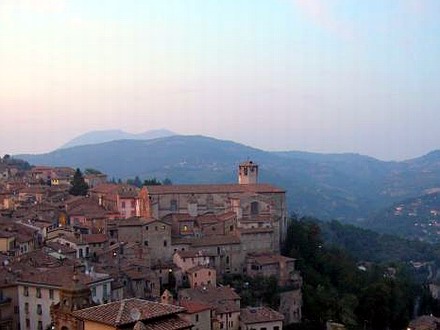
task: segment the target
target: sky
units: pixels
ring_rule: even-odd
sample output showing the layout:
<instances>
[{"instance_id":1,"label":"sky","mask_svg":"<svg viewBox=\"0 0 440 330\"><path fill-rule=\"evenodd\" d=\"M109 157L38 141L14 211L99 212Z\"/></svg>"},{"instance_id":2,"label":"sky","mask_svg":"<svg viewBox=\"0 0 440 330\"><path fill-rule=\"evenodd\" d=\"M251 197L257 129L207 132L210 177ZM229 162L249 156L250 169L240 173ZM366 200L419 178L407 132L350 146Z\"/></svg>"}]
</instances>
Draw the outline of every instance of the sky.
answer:
<instances>
[{"instance_id":1,"label":"sky","mask_svg":"<svg viewBox=\"0 0 440 330\"><path fill-rule=\"evenodd\" d=\"M355 152L386 160L409 159L440 148L440 0L430 0L93 0L0 0L0 154L39 153L53 150L76 136L92 130L121 129L134 133L163 127L182 134L198 134L231 140L267 150L299 150L330 153Z\"/></svg>"}]
</instances>

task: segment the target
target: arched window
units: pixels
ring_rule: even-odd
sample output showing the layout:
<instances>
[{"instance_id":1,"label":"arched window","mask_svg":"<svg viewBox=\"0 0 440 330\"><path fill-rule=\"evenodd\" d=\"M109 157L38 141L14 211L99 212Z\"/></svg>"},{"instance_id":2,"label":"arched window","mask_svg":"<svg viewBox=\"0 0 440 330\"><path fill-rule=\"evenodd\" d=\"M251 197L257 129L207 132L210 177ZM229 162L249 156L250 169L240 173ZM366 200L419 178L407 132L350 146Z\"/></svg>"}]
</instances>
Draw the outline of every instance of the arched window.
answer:
<instances>
[{"instance_id":1,"label":"arched window","mask_svg":"<svg viewBox=\"0 0 440 330\"><path fill-rule=\"evenodd\" d=\"M259 203L255 201L251 203L251 215L258 215L259 213Z\"/></svg>"}]
</instances>

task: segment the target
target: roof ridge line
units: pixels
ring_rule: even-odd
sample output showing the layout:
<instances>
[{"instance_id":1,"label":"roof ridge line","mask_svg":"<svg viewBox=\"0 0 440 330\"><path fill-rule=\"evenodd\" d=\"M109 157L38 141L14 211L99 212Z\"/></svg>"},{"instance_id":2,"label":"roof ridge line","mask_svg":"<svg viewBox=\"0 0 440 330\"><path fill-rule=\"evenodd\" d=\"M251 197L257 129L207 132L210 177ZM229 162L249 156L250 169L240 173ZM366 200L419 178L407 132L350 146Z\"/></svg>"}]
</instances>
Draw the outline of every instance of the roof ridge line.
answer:
<instances>
[{"instance_id":1,"label":"roof ridge line","mask_svg":"<svg viewBox=\"0 0 440 330\"><path fill-rule=\"evenodd\" d=\"M127 301L123 300L122 299L120 307L118 311L118 313L116 317L115 323L118 324L120 323L122 316L125 306L125 302Z\"/></svg>"}]
</instances>

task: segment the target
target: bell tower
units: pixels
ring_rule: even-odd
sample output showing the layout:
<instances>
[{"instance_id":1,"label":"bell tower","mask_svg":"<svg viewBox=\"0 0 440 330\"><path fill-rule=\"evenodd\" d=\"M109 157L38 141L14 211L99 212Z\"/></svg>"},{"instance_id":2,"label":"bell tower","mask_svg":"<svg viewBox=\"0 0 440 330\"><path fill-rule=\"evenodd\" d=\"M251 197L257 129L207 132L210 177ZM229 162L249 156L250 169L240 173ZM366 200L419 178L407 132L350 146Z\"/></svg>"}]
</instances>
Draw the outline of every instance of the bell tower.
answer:
<instances>
[{"instance_id":1,"label":"bell tower","mask_svg":"<svg viewBox=\"0 0 440 330\"><path fill-rule=\"evenodd\" d=\"M239 184L257 184L258 182L258 165L256 164L252 161L248 161L241 163L239 166L239 174L238 178L239 180Z\"/></svg>"}]
</instances>

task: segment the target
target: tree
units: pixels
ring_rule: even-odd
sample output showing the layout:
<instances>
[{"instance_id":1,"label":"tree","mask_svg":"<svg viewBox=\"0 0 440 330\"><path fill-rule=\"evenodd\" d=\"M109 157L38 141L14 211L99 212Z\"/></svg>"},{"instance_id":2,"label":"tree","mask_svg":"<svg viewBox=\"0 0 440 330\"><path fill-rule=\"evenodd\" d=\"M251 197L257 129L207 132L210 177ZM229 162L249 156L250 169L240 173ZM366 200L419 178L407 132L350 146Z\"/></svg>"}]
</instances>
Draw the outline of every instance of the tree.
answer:
<instances>
[{"instance_id":1,"label":"tree","mask_svg":"<svg viewBox=\"0 0 440 330\"><path fill-rule=\"evenodd\" d=\"M148 179L144 180L144 181L143 185L145 186L162 185L162 183L156 178L151 178L153 179Z\"/></svg>"},{"instance_id":2,"label":"tree","mask_svg":"<svg viewBox=\"0 0 440 330\"><path fill-rule=\"evenodd\" d=\"M70 190L69 191L70 194L76 196L83 196L87 195L89 187L88 186L84 179L83 175L80 170L81 169L77 168L72 181L72 186Z\"/></svg>"},{"instance_id":3,"label":"tree","mask_svg":"<svg viewBox=\"0 0 440 330\"><path fill-rule=\"evenodd\" d=\"M162 182L163 185L172 185L172 181L168 178L165 178Z\"/></svg>"},{"instance_id":4,"label":"tree","mask_svg":"<svg viewBox=\"0 0 440 330\"><path fill-rule=\"evenodd\" d=\"M140 176L136 176L133 182L133 185L139 188L142 187L142 182L139 177Z\"/></svg>"}]
</instances>

